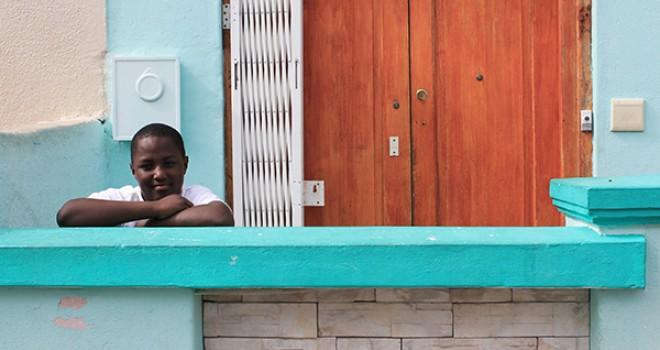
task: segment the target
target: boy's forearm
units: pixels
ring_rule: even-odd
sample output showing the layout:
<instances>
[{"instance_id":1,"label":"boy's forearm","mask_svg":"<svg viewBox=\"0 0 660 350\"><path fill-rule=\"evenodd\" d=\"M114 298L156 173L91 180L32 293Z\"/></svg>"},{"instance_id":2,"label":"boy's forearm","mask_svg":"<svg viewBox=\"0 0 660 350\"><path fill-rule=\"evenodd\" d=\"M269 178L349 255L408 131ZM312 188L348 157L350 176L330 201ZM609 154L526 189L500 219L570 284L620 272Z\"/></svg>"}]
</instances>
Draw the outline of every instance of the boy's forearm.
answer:
<instances>
[{"instance_id":1,"label":"boy's forearm","mask_svg":"<svg viewBox=\"0 0 660 350\"><path fill-rule=\"evenodd\" d=\"M67 201L58 212L57 217L58 226L65 227L96 226L114 226L131 221L149 218L156 216L154 205L149 202L131 202L104 200L85 198L81 198Z\"/></svg>"},{"instance_id":2,"label":"boy's forearm","mask_svg":"<svg viewBox=\"0 0 660 350\"><path fill-rule=\"evenodd\" d=\"M146 222L146 226L233 226L234 224L233 217L229 208L220 202L212 202L208 204L196 206L183 210L169 217L162 219L151 219Z\"/></svg>"}]
</instances>

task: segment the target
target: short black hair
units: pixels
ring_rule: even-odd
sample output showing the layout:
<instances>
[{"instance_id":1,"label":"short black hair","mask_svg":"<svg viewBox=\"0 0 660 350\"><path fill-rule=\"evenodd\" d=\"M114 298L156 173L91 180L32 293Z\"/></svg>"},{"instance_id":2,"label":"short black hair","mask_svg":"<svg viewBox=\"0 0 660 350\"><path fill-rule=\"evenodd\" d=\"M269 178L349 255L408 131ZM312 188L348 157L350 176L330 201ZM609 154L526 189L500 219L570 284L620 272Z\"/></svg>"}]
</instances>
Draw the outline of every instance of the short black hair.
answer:
<instances>
[{"instance_id":1,"label":"short black hair","mask_svg":"<svg viewBox=\"0 0 660 350\"><path fill-rule=\"evenodd\" d=\"M133 156L136 150L137 145L137 141L144 138L153 136L158 137L163 137L169 139L181 153L185 158L186 154L183 139L180 133L175 129L168 125L160 123L152 123L141 128L133 137L131 141L131 163L133 160Z\"/></svg>"}]
</instances>

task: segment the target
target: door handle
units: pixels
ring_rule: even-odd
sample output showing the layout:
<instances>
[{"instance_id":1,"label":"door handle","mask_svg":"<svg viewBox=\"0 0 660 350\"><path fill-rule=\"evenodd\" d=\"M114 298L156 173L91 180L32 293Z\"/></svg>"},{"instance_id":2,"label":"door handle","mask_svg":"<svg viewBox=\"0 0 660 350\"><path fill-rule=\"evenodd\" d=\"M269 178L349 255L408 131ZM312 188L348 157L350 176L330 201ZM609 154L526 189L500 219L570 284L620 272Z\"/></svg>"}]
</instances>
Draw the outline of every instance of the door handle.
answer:
<instances>
[{"instance_id":1,"label":"door handle","mask_svg":"<svg viewBox=\"0 0 660 350\"><path fill-rule=\"evenodd\" d=\"M429 95L428 91L426 89L422 88L416 91L416 96L418 100L423 101L427 99Z\"/></svg>"}]
</instances>

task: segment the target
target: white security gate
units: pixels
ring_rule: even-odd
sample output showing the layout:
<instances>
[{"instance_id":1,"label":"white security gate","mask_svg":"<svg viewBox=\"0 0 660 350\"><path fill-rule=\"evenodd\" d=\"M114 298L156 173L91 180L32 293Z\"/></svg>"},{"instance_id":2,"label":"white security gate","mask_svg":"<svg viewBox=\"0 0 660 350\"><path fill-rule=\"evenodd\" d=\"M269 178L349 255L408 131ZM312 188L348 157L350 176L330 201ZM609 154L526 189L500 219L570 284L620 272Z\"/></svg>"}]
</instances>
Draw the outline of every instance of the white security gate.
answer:
<instances>
[{"instance_id":1,"label":"white security gate","mask_svg":"<svg viewBox=\"0 0 660 350\"><path fill-rule=\"evenodd\" d=\"M300 226L304 225L303 196L303 161L302 24L302 0L232 0L230 9L231 33L231 63L233 175L234 209L236 226Z\"/></svg>"}]
</instances>

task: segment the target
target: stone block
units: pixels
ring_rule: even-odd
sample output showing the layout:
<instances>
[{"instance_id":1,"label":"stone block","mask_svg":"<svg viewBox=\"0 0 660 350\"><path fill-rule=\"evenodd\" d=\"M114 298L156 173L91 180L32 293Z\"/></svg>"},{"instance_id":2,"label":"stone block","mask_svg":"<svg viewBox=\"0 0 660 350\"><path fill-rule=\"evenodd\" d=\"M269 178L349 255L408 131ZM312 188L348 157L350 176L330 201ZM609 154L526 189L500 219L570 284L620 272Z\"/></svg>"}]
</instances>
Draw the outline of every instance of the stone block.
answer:
<instances>
[{"instance_id":1,"label":"stone block","mask_svg":"<svg viewBox=\"0 0 660 350\"><path fill-rule=\"evenodd\" d=\"M375 300L375 294L374 289L251 289L243 291L243 302L335 302L367 302Z\"/></svg>"},{"instance_id":2,"label":"stone block","mask_svg":"<svg viewBox=\"0 0 660 350\"><path fill-rule=\"evenodd\" d=\"M401 339L354 339L338 338L337 341L337 350L401 350Z\"/></svg>"},{"instance_id":3,"label":"stone block","mask_svg":"<svg viewBox=\"0 0 660 350\"><path fill-rule=\"evenodd\" d=\"M511 289L501 288L470 288L468 289L451 289L450 292L451 302L456 303L482 303L505 302L509 302L512 300Z\"/></svg>"},{"instance_id":4,"label":"stone block","mask_svg":"<svg viewBox=\"0 0 660 350\"><path fill-rule=\"evenodd\" d=\"M362 302L372 302L376 300L375 291L374 289L363 289L324 289L318 290L318 301L322 303Z\"/></svg>"},{"instance_id":5,"label":"stone block","mask_svg":"<svg viewBox=\"0 0 660 350\"><path fill-rule=\"evenodd\" d=\"M405 350L537 350L537 342L536 338L519 338L513 339L501 338L479 339L461 339L450 338L446 339L404 339L402 349Z\"/></svg>"},{"instance_id":6,"label":"stone block","mask_svg":"<svg viewBox=\"0 0 660 350\"><path fill-rule=\"evenodd\" d=\"M540 338L538 350L589 350L589 338Z\"/></svg>"},{"instance_id":7,"label":"stone block","mask_svg":"<svg viewBox=\"0 0 660 350\"><path fill-rule=\"evenodd\" d=\"M337 304L330 303L326 304L319 304L319 335L324 336L337 337L341 336L352 337L447 337L452 335L452 319L451 304L412 304L348 303Z\"/></svg>"},{"instance_id":8,"label":"stone block","mask_svg":"<svg viewBox=\"0 0 660 350\"><path fill-rule=\"evenodd\" d=\"M204 294L201 298L205 301L215 302L230 303L238 303L242 302L242 295L232 290L231 292L224 292L219 290L217 291L208 291L214 294Z\"/></svg>"},{"instance_id":9,"label":"stone block","mask_svg":"<svg viewBox=\"0 0 660 350\"><path fill-rule=\"evenodd\" d=\"M446 303L450 302L449 293L448 289L427 288L413 289L407 289L386 288L382 289L376 289L376 302L406 302L429 303Z\"/></svg>"},{"instance_id":10,"label":"stone block","mask_svg":"<svg viewBox=\"0 0 660 350\"><path fill-rule=\"evenodd\" d=\"M589 302L589 289L513 289L513 301L516 302Z\"/></svg>"},{"instance_id":11,"label":"stone block","mask_svg":"<svg viewBox=\"0 0 660 350\"><path fill-rule=\"evenodd\" d=\"M334 338L308 339L260 339L238 338L209 338L205 340L205 349L208 350L336 350L335 344L336 342Z\"/></svg>"},{"instance_id":12,"label":"stone block","mask_svg":"<svg viewBox=\"0 0 660 350\"><path fill-rule=\"evenodd\" d=\"M508 303L504 304L454 304L454 337L460 338L481 337L578 337L589 336L589 313L588 304L576 303L529 303L519 304Z\"/></svg>"},{"instance_id":13,"label":"stone block","mask_svg":"<svg viewBox=\"0 0 660 350\"><path fill-rule=\"evenodd\" d=\"M317 316L315 304L226 304L204 303L204 335L208 337L244 337L267 338L273 337L278 338L315 338L317 334Z\"/></svg>"},{"instance_id":14,"label":"stone block","mask_svg":"<svg viewBox=\"0 0 660 350\"><path fill-rule=\"evenodd\" d=\"M317 291L313 289L249 289L242 292L244 302L292 302L290 303L299 302L317 302L318 298Z\"/></svg>"}]
</instances>

